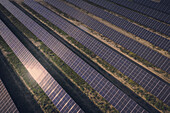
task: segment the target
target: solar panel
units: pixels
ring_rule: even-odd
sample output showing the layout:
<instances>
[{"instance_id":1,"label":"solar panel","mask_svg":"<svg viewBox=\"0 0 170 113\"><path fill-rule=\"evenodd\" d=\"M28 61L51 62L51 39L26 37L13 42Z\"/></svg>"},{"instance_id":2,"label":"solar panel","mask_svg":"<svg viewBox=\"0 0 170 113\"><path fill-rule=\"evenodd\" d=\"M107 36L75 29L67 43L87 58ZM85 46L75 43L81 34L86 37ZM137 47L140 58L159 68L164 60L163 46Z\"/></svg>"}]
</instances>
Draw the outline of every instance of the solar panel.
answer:
<instances>
[{"instance_id":1,"label":"solar panel","mask_svg":"<svg viewBox=\"0 0 170 113\"><path fill-rule=\"evenodd\" d=\"M169 40L162 37L149 31L147 31L147 30L132 23L126 20L113 15L107 12L106 12L102 9L98 8L83 1L77 0L66 0L69 2L77 6L82 9L84 9L89 12L115 25L133 34L151 43L154 45L166 50L166 51L170 51L170 48L169 50L168 45L170 45L170 44ZM52 4L53 1L52 1L47 2Z\"/></svg>"},{"instance_id":2,"label":"solar panel","mask_svg":"<svg viewBox=\"0 0 170 113\"><path fill-rule=\"evenodd\" d=\"M169 88L167 84L166 84L162 81L159 80L148 72L144 70L140 67L115 52L110 48L94 38L71 24L62 18L53 13L49 10L41 6L40 4L31 2L24 2L36 11L54 24L61 29L74 38L92 51L106 61L116 68L129 77L135 81L139 84L144 87L146 87L145 89L153 94L159 98L159 99L164 100L165 103L169 104L167 99L166 97L165 101L162 95L164 95L168 96L169 92ZM71 62L77 60L72 58L76 58L74 57L70 58L73 60L69 61L68 61L68 57L73 55L66 56L70 53L66 53L68 54L62 54L64 55L60 57L65 57L64 60L64 61L69 63L67 64L73 66L75 65ZM160 82L160 84L155 84L158 80ZM62 26L67 26L67 28L66 29ZM144 77L146 78L144 79L140 79ZM59 53L63 51L62 49ZM77 64L77 62L75 62L73 63ZM150 83L147 85L148 81ZM150 87L148 87L146 86L150 85ZM154 85L157 85L155 88ZM150 81L148 80L153 79ZM104 54L102 53L105 52ZM81 67L83 66L78 66ZM161 89L164 88L163 90ZM161 91L161 95L160 93Z\"/></svg>"},{"instance_id":3,"label":"solar panel","mask_svg":"<svg viewBox=\"0 0 170 113\"><path fill-rule=\"evenodd\" d=\"M0 80L0 106L1 104L0 108L0 112L3 113L7 112L10 113L19 113L19 112L14 103L10 96L1 79Z\"/></svg>"},{"instance_id":4,"label":"solar panel","mask_svg":"<svg viewBox=\"0 0 170 113\"><path fill-rule=\"evenodd\" d=\"M145 5L143 5L139 3L140 4L136 3L136 1L134 0L133 2L126 0L118 1L120 0L109 0L111 1L118 4L131 9L132 10L134 10L143 14L151 17L155 19L157 19L166 23L169 23L168 17L170 16L167 14L166 13L166 9L168 12L168 8L166 7L160 7L164 10L160 11L162 10L157 10L150 8L152 7L148 7ZM140 0L141 2L143 1L141 0Z\"/></svg>"},{"instance_id":5,"label":"solar panel","mask_svg":"<svg viewBox=\"0 0 170 113\"><path fill-rule=\"evenodd\" d=\"M67 93L61 87L52 77L45 69L35 58L25 47L17 38L6 26L0 19L0 23L1 29L0 27L1 35L2 37L9 46L13 51L14 53L23 64L31 75L40 86L47 95L49 98L50 96L50 94L53 93L53 92L47 93L50 89L51 88L56 88L56 85L58 89L61 89L57 92L54 92L54 93L59 94L54 96L56 97L52 98L49 99L53 100L55 100L58 102L53 101L54 105L57 107L60 112L67 109L67 111L69 111L70 105L68 107L68 101L70 101L73 103L71 107L73 107L73 105L77 107L77 109L75 109L74 108L73 113L77 113L78 112L83 113L83 111L81 109ZM29 58L27 63L23 62L26 60L24 59L23 58L23 52L25 52L24 56L29 57ZM7 3L2 5L9 7L10 6L9 1L4 3ZM47 80L51 80L49 81L47 83ZM60 92L61 90L62 94ZM59 95L60 93L62 95ZM67 98L67 99L64 98L68 97ZM52 85L53 87L50 86ZM42 82L43 80L43 84ZM41 85L42 84L44 85Z\"/></svg>"},{"instance_id":6,"label":"solar panel","mask_svg":"<svg viewBox=\"0 0 170 113\"><path fill-rule=\"evenodd\" d=\"M102 34L112 40L116 43L117 43L141 57L158 67L167 72L170 73L170 69L168 61L168 58L153 50L132 39L114 30L90 17L75 9L67 5L60 1L47 1L52 5L57 8L64 12L80 21L93 29L98 32ZM41 9L35 9L37 8L33 9L39 12L37 13L39 13L49 20L55 24L56 22L53 18L55 18L56 18L55 14L49 12L51 11L45 11L51 16L49 17L46 16ZM62 26L63 26L62 23L63 23L62 21L60 26L58 23L58 27ZM169 45L167 45L167 48L169 48ZM170 41L167 42L170 43ZM65 29L64 27L63 30ZM44 10L46 10L45 8ZM52 19L52 15L53 17ZM68 27L67 28L68 30Z\"/></svg>"},{"instance_id":7,"label":"solar panel","mask_svg":"<svg viewBox=\"0 0 170 113\"><path fill-rule=\"evenodd\" d=\"M41 27L35 22L27 16L12 4L8 3L8 7L5 7L17 18L31 31L45 44L58 56L69 66L79 75L83 78L85 78L84 80L88 83L100 94L104 97L106 93L107 98L105 99L108 100L113 100L109 102L118 110L124 112L132 112L135 110L137 110L137 112L146 112L146 110L145 110L133 100L115 86L112 84L94 69L88 64L66 47L54 37ZM38 83L43 84L42 87L46 92L46 90L47 86L40 82ZM132 109L129 107L131 104L136 105L138 109L132 107ZM99 93L105 89L108 88L105 93L103 96L103 93ZM120 95L118 94L123 95L124 98L121 98L121 99L116 96ZM58 102L58 100L51 98L54 103L56 103ZM93 77L95 74L97 79L94 79L91 81L90 77L91 78L93 78ZM46 81L47 83L51 82L50 78L47 80ZM116 103L115 99L119 99L119 103ZM75 71L78 67L79 69L81 65L81 69L77 71ZM128 104L122 104L126 101L130 103ZM72 107L77 110L77 106ZM54 93L50 93L52 94L48 97L53 97L55 96L50 96ZM83 74L81 70L85 70ZM87 72L91 72L90 74L86 74L84 73L89 73ZM30 23L32 23L32 26L29 26ZM117 92L117 95L114 94L114 92ZM3 3L5 2L1 3L5 6L7 6ZM38 34L44 34L43 36ZM78 63L74 63L78 61L80 62ZM100 84L106 84L102 86ZM62 91L58 92L60 93L61 92L62 94ZM34 3L33 1L30 3ZM36 28L36 30L34 29L32 28ZM55 95L59 95L58 93ZM57 104L57 106L61 107ZM17 16L20 15L21 17ZM121 106L121 107L119 106L120 104ZM72 108L71 112L73 110ZM50 75L45 75L48 76ZM61 95L64 96L66 95Z\"/></svg>"},{"instance_id":8,"label":"solar panel","mask_svg":"<svg viewBox=\"0 0 170 113\"><path fill-rule=\"evenodd\" d=\"M165 13L170 14L170 6L169 8L170 4L169 0L160 0L160 2L158 3L152 1L144 0L134 0L135 3L140 4L146 6L150 8L152 8L156 10L158 10Z\"/></svg>"},{"instance_id":9,"label":"solar panel","mask_svg":"<svg viewBox=\"0 0 170 113\"><path fill-rule=\"evenodd\" d=\"M170 36L170 31L169 33L170 26L167 25L163 23L157 21L153 19L147 17L138 13L128 9L112 3L108 1L102 0L87 0L94 3L107 9L123 16L138 23L143 25L154 30L167 35L168 36ZM170 23L170 19L169 21L170 16L169 15L167 16L163 19L167 21L167 23Z\"/></svg>"}]
</instances>

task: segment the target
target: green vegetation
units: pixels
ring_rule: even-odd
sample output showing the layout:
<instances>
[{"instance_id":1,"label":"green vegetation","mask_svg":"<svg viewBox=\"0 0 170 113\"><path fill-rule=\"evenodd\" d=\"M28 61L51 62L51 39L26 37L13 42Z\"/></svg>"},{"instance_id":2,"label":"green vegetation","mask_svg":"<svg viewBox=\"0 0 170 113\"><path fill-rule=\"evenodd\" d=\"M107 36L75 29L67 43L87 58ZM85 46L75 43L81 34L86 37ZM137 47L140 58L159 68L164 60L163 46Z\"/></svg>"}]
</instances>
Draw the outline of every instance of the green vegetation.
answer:
<instances>
[{"instance_id":1,"label":"green vegetation","mask_svg":"<svg viewBox=\"0 0 170 113\"><path fill-rule=\"evenodd\" d=\"M86 82L78 75L63 61L51 50L45 45L42 43L41 44L40 48L46 55L50 56L50 58L54 61L52 62L56 62L54 63L58 65L57 66L61 68L67 75L69 75L72 80L76 83L77 83L77 85L81 87L85 85L83 84L86 84Z\"/></svg>"},{"instance_id":2,"label":"green vegetation","mask_svg":"<svg viewBox=\"0 0 170 113\"><path fill-rule=\"evenodd\" d=\"M94 53L80 43L73 38L71 37L66 37L70 42L71 40L71 44L72 43L76 46L87 54L92 58L95 58L96 56Z\"/></svg>"},{"instance_id":3,"label":"green vegetation","mask_svg":"<svg viewBox=\"0 0 170 113\"><path fill-rule=\"evenodd\" d=\"M155 72L158 72L159 74L163 74L165 78L166 77L168 79L170 79L170 74L169 74L166 72L160 69L159 69L155 66L146 60L140 57L134 53L130 51L125 48L117 46L117 48L118 48L124 53L125 53L133 58L138 61L145 65L145 66L153 68Z\"/></svg>"},{"instance_id":4,"label":"green vegetation","mask_svg":"<svg viewBox=\"0 0 170 113\"><path fill-rule=\"evenodd\" d=\"M102 65L105 69L109 71L118 77L122 78L125 82L125 85L128 84L130 85L136 94L143 96L144 96L145 100L160 110L164 111L169 110L170 110L170 107L165 104L163 104L163 107L159 108L161 107L156 106L157 103L161 103L163 102L156 97L146 91L146 90L140 88L138 88L142 86L140 86L135 82L131 79L129 78L111 65L102 59L97 56L91 51L83 45L77 41L72 37L69 36L63 31L43 17L29 7L27 6L23 3L22 5L26 8L39 19L45 23L51 28L54 30L57 30L59 33L65 35L68 41L69 41L81 50L85 52L86 54L92 58L97 60L98 63ZM67 70L63 72L66 72L70 77L76 81L74 82L83 83L84 82L78 79L74 79L79 77L73 77L71 74L73 73L78 76L74 71L72 73L71 71L71 67L65 67L64 62L59 60L55 54L48 54L53 52L49 49L47 49L46 51L46 47L41 47L42 50L45 50L44 52L50 56L55 57L51 59L60 67L60 66L65 68L64 70ZM141 58L135 54L126 49L119 48L122 49L120 50L127 54L141 61L145 61L145 64L149 66L150 65L151 65L150 63ZM149 97L153 97L155 100L155 102L152 102L152 99L146 99L146 95L149 95ZM85 88L81 87L82 90L85 90L83 89ZM92 90L91 90L92 92L94 91ZM61 11L60 12L61 14ZM60 63L62 64L59 64ZM79 82L80 81L82 82ZM165 109L162 109L163 108Z\"/></svg>"},{"instance_id":5,"label":"green vegetation","mask_svg":"<svg viewBox=\"0 0 170 113\"><path fill-rule=\"evenodd\" d=\"M7 54L5 57L7 57L7 61L8 60L10 64L17 73L18 75L21 79L26 85L31 93L34 95L34 99L35 99L42 109L44 111L50 113L57 113L59 112L52 102L48 97L43 91L41 88L31 76L24 66L17 57L12 51L8 45L6 43L0 35L0 40L1 50L2 50L8 53Z\"/></svg>"},{"instance_id":6,"label":"green vegetation","mask_svg":"<svg viewBox=\"0 0 170 113\"><path fill-rule=\"evenodd\" d=\"M118 48L124 53L125 53L130 56L134 58L134 59L139 61L148 67L150 67L154 68L155 66L146 60L138 56L134 53L126 49L127 48L119 47L117 45L117 49Z\"/></svg>"}]
</instances>

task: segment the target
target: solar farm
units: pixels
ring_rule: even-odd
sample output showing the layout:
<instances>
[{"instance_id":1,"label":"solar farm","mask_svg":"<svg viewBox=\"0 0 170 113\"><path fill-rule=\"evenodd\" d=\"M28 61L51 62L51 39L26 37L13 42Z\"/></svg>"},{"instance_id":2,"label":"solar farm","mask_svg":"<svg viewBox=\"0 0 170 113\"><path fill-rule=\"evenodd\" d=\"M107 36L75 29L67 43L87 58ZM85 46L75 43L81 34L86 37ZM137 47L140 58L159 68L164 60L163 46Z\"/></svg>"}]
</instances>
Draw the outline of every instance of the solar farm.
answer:
<instances>
[{"instance_id":1,"label":"solar farm","mask_svg":"<svg viewBox=\"0 0 170 113\"><path fill-rule=\"evenodd\" d=\"M170 0L0 0L0 91L0 113L91 113L170 113L170 20Z\"/></svg>"}]
</instances>

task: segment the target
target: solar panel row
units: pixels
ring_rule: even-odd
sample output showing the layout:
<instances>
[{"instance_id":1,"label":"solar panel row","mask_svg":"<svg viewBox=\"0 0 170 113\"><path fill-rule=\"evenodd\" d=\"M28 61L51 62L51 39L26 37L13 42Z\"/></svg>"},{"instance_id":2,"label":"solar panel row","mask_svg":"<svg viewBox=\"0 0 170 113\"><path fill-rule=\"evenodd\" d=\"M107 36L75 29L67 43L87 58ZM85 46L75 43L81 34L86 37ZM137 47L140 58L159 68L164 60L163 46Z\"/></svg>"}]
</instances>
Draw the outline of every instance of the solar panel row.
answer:
<instances>
[{"instance_id":1,"label":"solar panel row","mask_svg":"<svg viewBox=\"0 0 170 113\"><path fill-rule=\"evenodd\" d=\"M69 66L79 75L97 91L118 110L124 112L146 112L145 110L134 101L130 98L124 93L106 79L88 64L75 54L66 47L54 37L41 27L35 22L27 16L17 8L11 4L8 4L8 7L5 7L17 18L32 32L46 45ZM49 79L44 78L44 84L43 81L39 84L43 86L42 87L46 88L48 84L51 80ZM31 1L31 3L36 3L32 1Z\"/></svg>"},{"instance_id":2,"label":"solar panel row","mask_svg":"<svg viewBox=\"0 0 170 113\"><path fill-rule=\"evenodd\" d=\"M165 22L165 23L169 23L170 22L168 18L170 18L170 16L169 15L159 11L155 10L151 8L149 8L145 6L135 3L135 1L132 2L127 0L120 0L122 1L118 0L110 0L113 2L121 5L131 9L139 12L143 14L151 17L158 20ZM164 7L162 8L166 8L168 7ZM141 1L143 0L139 0Z\"/></svg>"},{"instance_id":3,"label":"solar panel row","mask_svg":"<svg viewBox=\"0 0 170 113\"><path fill-rule=\"evenodd\" d=\"M116 31L101 23L90 17L75 9L71 7L60 1L50 0L51 1L45 0L49 3L55 7L59 9L69 15L85 24L91 28L95 30L112 40L116 43L120 44L120 45L136 54L141 57L158 67L167 72L170 73L169 59L168 58L153 50L145 46L130 38L129 38L122 34ZM43 12L38 9L36 9L42 16L43 14ZM170 46L168 45L167 45L169 49ZM47 17L45 18L51 18L49 17L45 16ZM52 20L54 21L53 18ZM47 14L49 14L48 12Z\"/></svg>"},{"instance_id":4,"label":"solar panel row","mask_svg":"<svg viewBox=\"0 0 170 113\"><path fill-rule=\"evenodd\" d=\"M101 18L106 20L111 23L129 32L147 41L153 44L154 45L166 50L166 51L170 51L170 48L169 50L168 45L170 45L170 44L169 40L162 37L158 35L146 30L146 29L140 27L126 20L113 15L101 9L87 3L83 1L77 0L66 0L69 2L79 7L80 8L84 9L89 12Z\"/></svg>"},{"instance_id":5,"label":"solar panel row","mask_svg":"<svg viewBox=\"0 0 170 113\"><path fill-rule=\"evenodd\" d=\"M15 36L6 26L1 20L0 22L1 29L0 27L0 29L2 38L3 38L13 51L15 54L26 68L28 71L39 85L47 95L52 101L56 107L57 107L60 112L69 112L76 113L78 112L83 113L83 111L81 109L72 99L62 88L52 77L45 69L35 58ZM11 5L7 5L8 8Z\"/></svg>"},{"instance_id":6,"label":"solar panel row","mask_svg":"<svg viewBox=\"0 0 170 113\"><path fill-rule=\"evenodd\" d=\"M164 0L164 3L163 0L160 1L162 2L158 3L152 1L146 0L135 0L133 1L139 4L141 4L148 7L158 10L164 12L168 14L170 14L170 6L169 8L170 4L169 0Z\"/></svg>"},{"instance_id":7,"label":"solar panel row","mask_svg":"<svg viewBox=\"0 0 170 113\"><path fill-rule=\"evenodd\" d=\"M76 27L57 15L49 10L43 7L39 4L35 2L35 3L29 1L25 1L26 4L43 16L50 21L55 25L61 29L74 38L92 51L103 59L105 60L119 70L126 75L131 78L153 94L168 104L170 103L168 102L169 96L169 87L163 82L154 77L149 73L139 67L123 57L115 52L110 48L106 46L99 41L94 38ZM66 54L63 56L66 57ZM70 57L73 55L69 55Z\"/></svg>"},{"instance_id":8,"label":"solar panel row","mask_svg":"<svg viewBox=\"0 0 170 113\"><path fill-rule=\"evenodd\" d=\"M19 113L19 112L15 105L8 92L3 83L1 79L0 80L0 113Z\"/></svg>"},{"instance_id":9,"label":"solar panel row","mask_svg":"<svg viewBox=\"0 0 170 113\"><path fill-rule=\"evenodd\" d=\"M167 25L152 19L138 13L128 9L112 3L108 1L102 0L87 0L90 1L109 10L121 15L125 17L138 23L143 25L156 31L167 35L168 36L170 36L170 31L169 33L170 26ZM166 23L170 23L170 20L167 18L163 18L169 22Z\"/></svg>"}]
</instances>

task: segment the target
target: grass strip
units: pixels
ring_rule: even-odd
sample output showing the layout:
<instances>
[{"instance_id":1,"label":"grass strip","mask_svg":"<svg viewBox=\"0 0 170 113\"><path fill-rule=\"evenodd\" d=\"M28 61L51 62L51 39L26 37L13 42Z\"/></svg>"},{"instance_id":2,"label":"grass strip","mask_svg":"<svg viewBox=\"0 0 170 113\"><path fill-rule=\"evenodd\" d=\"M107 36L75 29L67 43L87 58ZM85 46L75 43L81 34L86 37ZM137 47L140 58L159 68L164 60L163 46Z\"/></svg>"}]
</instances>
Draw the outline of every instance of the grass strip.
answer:
<instances>
[{"instance_id":1,"label":"grass strip","mask_svg":"<svg viewBox=\"0 0 170 113\"><path fill-rule=\"evenodd\" d=\"M43 111L43 112L54 113L59 113L59 112L52 102L44 92L41 88L32 77L24 66L13 52L11 49L0 35L0 44L1 48L0 48L3 53L5 53L5 57L6 57L11 66L15 71L19 77L26 86L31 93L34 97L34 98L40 106Z\"/></svg>"}]
</instances>

